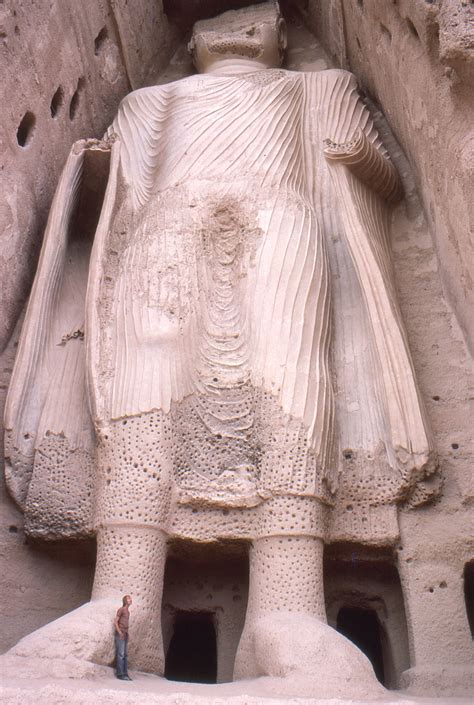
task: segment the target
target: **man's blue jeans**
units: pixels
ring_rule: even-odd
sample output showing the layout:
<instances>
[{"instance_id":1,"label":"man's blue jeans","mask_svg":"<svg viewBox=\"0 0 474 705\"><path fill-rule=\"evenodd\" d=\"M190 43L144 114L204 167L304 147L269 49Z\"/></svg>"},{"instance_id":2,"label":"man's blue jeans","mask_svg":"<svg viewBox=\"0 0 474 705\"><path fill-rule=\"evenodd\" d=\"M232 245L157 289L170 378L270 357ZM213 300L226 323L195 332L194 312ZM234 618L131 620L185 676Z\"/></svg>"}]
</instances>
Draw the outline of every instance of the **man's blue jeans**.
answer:
<instances>
[{"instance_id":1,"label":"man's blue jeans","mask_svg":"<svg viewBox=\"0 0 474 705\"><path fill-rule=\"evenodd\" d=\"M115 633L116 666L116 673L117 677L126 676L128 675L127 651L128 637L128 633L122 641L117 633Z\"/></svg>"}]
</instances>

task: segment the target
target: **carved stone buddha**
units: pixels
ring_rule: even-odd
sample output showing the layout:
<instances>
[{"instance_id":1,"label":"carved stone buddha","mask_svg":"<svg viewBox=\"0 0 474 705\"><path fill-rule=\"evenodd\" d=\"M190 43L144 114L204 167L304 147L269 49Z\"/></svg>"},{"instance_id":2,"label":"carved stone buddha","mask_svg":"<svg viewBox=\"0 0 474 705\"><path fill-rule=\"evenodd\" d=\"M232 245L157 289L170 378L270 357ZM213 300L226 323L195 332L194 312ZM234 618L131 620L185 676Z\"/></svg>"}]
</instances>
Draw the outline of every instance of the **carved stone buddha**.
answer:
<instances>
[{"instance_id":1,"label":"carved stone buddha","mask_svg":"<svg viewBox=\"0 0 474 705\"><path fill-rule=\"evenodd\" d=\"M394 288L388 242L390 206L402 196L399 179L350 73L338 69L306 74L281 69L286 42L285 24L275 3L265 3L196 23L189 46L199 73L172 83L138 90L126 97L104 139L77 142L70 153L54 200L9 393L6 415L7 480L11 493L24 510L27 532L45 538L97 536L98 553L92 601L23 640L11 653L28 654L38 639L58 644L75 659L103 664L111 661L110 606L125 592L134 596L130 659L135 667L163 674L160 609L168 539L202 542L242 539L250 544L250 588L246 622L236 659L235 678L300 673L316 680L324 669L314 653L342 654L338 667L372 683L369 662L345 639L325 625L322 559L324 542L340 539L387 545L397 539L396 503L424 501L430 492L422 483L436 468ZM51 661L59 659L56 647L49 646ZM79 632L80 649L69 637Z\"/></svg>"}]
</instances>

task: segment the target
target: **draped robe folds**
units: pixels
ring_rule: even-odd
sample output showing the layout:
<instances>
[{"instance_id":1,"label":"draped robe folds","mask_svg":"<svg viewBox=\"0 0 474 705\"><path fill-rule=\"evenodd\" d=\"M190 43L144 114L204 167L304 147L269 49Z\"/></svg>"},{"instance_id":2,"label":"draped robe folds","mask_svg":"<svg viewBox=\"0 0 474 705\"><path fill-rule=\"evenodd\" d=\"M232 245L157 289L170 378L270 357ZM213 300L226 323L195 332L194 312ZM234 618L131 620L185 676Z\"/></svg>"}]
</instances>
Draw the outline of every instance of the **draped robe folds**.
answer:
<instances>
[{"instance_id":1,"label":"draped robe folds","mask_svg":"<svg viewBox=\"0 0 474 705\"><path fill-rule=\"evenodd\" d=\"M396 196L398 180L350 74L336 70L310 74L268 70L244 76L197 75L168 85L137 90L124 100L104 144L78 143L67 163L51 214L41 260L23 332L7 408L8 480L11 492L23 503L32 534L54 534L65 508L38 509L44 497L45 443L67 444L59 461L67 487L83 483L95 449L89 413L102 443L111 429L129 419L172 418L173 450L172 474L179 502L228 507L243 513L277 495L316 498L333 505L332 537L393 541L396 537L396 503L405 500L436 467L395 294L390 265L387 200ZM70 314L58 311L71 244L70 228L82 157L112 147L109 179L88 268L86 297L75 298L84 304L85 335L71 336ZM77 413L61 421L54 415L55 401L41 391L30 401L27 380L40 379L43 390L59 360L67 384L53 387L58 400L66 387ZM68 533L79 536L91 530L93 520L90 508ZM74 383L64 355L73 348L81 380ZM96 485L106 482L100 452L94 470ZM58 272L55 286L44 284L54 267ZM26 336L34 338L34 355L27 349ZM69 492L71 517L77 499ZM84 391L83 376L88 378L88 396ZM87 462L69 462L87 455Z\"/></svg>"}]
</instances>

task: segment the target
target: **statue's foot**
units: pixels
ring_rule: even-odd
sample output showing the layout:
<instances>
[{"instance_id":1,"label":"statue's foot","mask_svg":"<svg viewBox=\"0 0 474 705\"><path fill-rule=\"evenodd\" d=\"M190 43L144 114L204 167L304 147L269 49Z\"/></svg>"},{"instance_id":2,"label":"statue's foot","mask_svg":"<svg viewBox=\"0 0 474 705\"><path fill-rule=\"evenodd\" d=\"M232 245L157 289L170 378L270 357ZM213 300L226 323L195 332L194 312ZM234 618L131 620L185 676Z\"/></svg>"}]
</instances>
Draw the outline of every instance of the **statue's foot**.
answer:
<instances>
[{"instance_id":1,"label":"statue's foot","mask_svg":"<svg viewBox=\"0 0 474 705\"><path fill-rule=\"evenodd\" d=\"M276 693L305 697L338 698L342 697L359 698L383 696L386 692L382 685L378 682L368 658L346 638L316 618L305 614L288 612L273 612L257 618L244 630L243 641L238 650L234 672L234 679L246 679L264 676L273 677L267 687ZM279 678L278 686L272 681Z\"/></svg>"},{"instance_id":2,"label":"statue's foot","mask_svg":"<svg viewBox=\"0 0 474 705\"><path fill-rule=\"evenodd\" d=\"M4 655L0 657L0 668L5 677L35 677L70 678L95 677L110 674L110 669L105 667L112 665L115 653L113 631L113 622L117 608L116 600L100 599L86 604L24 637Z\"/></svg>"}]
</instances>

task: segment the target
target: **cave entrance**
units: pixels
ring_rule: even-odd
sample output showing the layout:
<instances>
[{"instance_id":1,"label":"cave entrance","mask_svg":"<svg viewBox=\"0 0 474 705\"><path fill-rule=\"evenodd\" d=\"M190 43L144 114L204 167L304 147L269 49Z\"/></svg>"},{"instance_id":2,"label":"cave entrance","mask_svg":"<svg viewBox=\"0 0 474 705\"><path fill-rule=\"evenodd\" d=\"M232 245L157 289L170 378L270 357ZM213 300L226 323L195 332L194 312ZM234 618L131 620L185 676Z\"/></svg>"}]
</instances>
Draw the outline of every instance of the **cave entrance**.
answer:
<instances>
[{"instance_id":1,"label":"cave entrance","mask_svg":"<svg viewBox=\"0 0 474 705\"><path fill-rule=\"evenodd\" d=\"M351 607L342 607L339 611L337 617L337 630L357 646L368 657L371 662L378 680L385 685L385 680L382 643L381 628L376 612L374 610Z\"/></svg>"},{"instance_id":2,"label":"cave entrance","mask_svg":"<svg viewBox=\"0 0 474 705\"><path fill-rule=\"evenodd\" d=\"M184 539L175 539L169 542L164 580L161 619L164 651L166 655L166 677L172 680L213 683L231 682L233 678L234 662L245 621L248 595L249 575L249 544L244 540L225 540L202 543Z\"/></svg>"},{"instance_id":3,"label":"cave entrance","mask_svg":"<svg viewBox=\"0 0 474 705\"><path fill-rule=\"evenodd\" d=\"M328 624L339 631L356 644L370 658L377 676L387 689L399 689L402 685L402 675L410 666L408 634L403 594L395 556L390 547L383 548L343 542L325 547L324 572L326 607Z\"/></svg>"},{"instance_id":4,"label":"cave entrance","mask_svg":"<svg viewBox=\"0 0 474 705\"><path fill-rule=\"evenodd\" d=\"M472 636L474 640L474 561L465 564L464 575L464 591L466 612Z\"/></svg>"},{"instance_id":5,"label":"cave entrance","mask_svg":"<svg viewBox=\"0 0 474 705\"><path fill-rule=\"evenodd\" d=\"M214 614L207 612L183 612L175 613L174 628L166 658L165 667L165 676L168 680L201 683L217 683L217 655L216 632L214 624Z\"/></svg>"}]
</instances>

